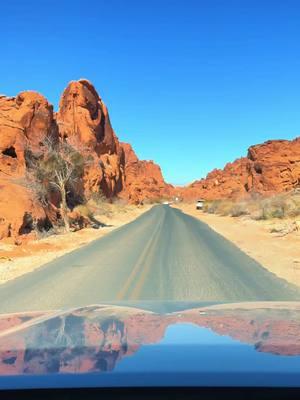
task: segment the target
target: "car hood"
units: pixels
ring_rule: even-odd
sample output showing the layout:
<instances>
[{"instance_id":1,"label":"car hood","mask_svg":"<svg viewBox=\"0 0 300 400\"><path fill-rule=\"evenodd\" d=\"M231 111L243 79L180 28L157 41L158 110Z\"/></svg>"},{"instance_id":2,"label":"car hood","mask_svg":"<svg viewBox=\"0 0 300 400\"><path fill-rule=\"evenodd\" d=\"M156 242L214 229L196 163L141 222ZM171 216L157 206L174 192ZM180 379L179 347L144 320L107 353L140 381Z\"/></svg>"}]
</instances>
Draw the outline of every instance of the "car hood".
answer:
<instances>
[{"instance_id":1,"label":"car hood","mask_svg":"<svg viewBox=\"0 0 300 400\"><path fill-rule=\"evenodd\" d=\"M167 306L141 308L123 305L101 304L65 311L37 312L0 315L0 387L35 385L32 376L39 376L38 387L67 385L98 386L181 385L265 385L269 379L272 385L299 385L300 361L300 302L262 302L260 303L220 304L189 308L182 303L177 304L174 311L164 313L152 310L168 309Z\"/></svg>"}]
</instances>

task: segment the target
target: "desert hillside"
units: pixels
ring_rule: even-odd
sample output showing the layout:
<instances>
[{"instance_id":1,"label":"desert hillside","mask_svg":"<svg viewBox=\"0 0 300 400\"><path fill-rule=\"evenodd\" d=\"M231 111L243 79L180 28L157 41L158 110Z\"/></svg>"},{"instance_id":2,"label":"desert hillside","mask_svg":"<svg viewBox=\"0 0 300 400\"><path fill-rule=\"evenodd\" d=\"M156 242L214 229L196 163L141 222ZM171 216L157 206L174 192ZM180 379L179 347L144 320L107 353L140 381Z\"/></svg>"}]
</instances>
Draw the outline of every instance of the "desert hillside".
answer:
<instances>
[{"instance_id":1,"label":"desert hillside","mask_svg":"<svg viewBox=\"0 0 300 400\"><path fill-rule=\"evenodd\" d=\"M224 169L216 169L211 172L203 179L194 182L190 185L178 191L185 200L193 200L199 197L209 200L222 199L226 198L237 199L248 197L254 194L259 194L267 196L292 190L300 186L300 139L299 137L294 140L271 140L261 144L256 145L249 147L247 156L227 164Z\"/></svg>"}]
</instances>

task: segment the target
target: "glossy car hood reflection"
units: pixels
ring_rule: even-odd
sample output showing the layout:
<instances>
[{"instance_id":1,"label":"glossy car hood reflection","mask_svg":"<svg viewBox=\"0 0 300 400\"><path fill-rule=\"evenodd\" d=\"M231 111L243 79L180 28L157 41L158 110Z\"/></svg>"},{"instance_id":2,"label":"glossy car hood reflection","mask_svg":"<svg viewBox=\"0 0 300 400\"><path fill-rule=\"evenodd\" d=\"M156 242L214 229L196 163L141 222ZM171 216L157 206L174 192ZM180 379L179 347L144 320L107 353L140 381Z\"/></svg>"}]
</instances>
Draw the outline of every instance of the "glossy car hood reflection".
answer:
<instances>
[{"instance_id":1,"label":"glossy car hood reflection","mask_svg":"<svg viewBox=\"0 0 300 400\"><path fill-rule=\"evenodd\" d=\"M164 315L138 308L107 305L95 305L64 312L34 313L13 314L0 316L0 375L106 372L136 370L140 371L161 370L193 371L198 370L236 368L242 365L248 366L251 359L251 369L259 370L267 359L259 355L270 354L288 362L294 372L300 370L300 315L300 303L243 303L239 304L217 305L168 313ZM219 357L223 354L222 365ZM209 366L209 360L215 361Z\"/></svg>"}]
</instances>

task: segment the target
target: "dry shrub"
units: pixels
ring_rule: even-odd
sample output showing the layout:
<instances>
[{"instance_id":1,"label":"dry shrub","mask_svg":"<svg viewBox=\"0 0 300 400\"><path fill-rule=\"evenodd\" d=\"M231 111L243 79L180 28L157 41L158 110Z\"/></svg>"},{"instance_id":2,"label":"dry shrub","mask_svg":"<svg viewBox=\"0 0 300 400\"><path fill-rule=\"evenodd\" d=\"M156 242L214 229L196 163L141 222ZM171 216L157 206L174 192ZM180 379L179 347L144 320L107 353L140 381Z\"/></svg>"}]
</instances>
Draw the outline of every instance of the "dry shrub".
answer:
<instances>
[{"instance_id":1,"label":"dry shrub","mask_svg":"<svg viewBox=\"0 0 300 400\"><path fill-rule=\"evenodd\" d=\"M262 210L262 219L266 220L274 218L284 218L285 216L285 201L283 197L281 196L271 196L273 197L262 200L261 205L259 204L257 205L261 206Z\"/></svg>"},{"instance_id":2,"label":"dry shrub","mask_svg":"<svg viewBox=\"0 0 300 400\"><path fill-rule=\"evenodd\" d=\"M204 212L221 215L223 216L228 215L235 217L248 215L252 220L267 220L275 218L279 219L296 217L300 215L300 194L296 192L290 192L272 196L267 198L264 198L260 196L254 196L246 200L241 201L223 200L207 201L203 207Z\"/></svg>"},{"instance_id":3,"label":"dry shrub","mask_svg":"<svg viewBox=\"0 0 300 400\"><path fill-rule=\"evenodd\" d=\"M72 224L73 229L77 230L82 229L86 227L91 227L97 229L105 224L103 224L103 223L96 218L95 218L93 210L88 204L83 204L75 207L71 213L69 214L70 220Z\"/></svg>"},{"instance_id":4,"label":"dry shrub","mask_svg":"<svg viewBox=\"0 0 300 400\"><path fill-rule=\"evenodd\" d=\"M212 201L204 202L203 211L212 214L216 214L220 215L225 216L231 215L231 210L234 204L234 202L229 200L216 200Z\"/></svg>"},{"instance_id":5,"label":"dry shrub","mask_svg":"<svg viewBox=\"0 0 300 400\"><path fill-rule=\"evenodd\" d=\"M249 208L247 202L243 201L244 202L238 202L232 205L230 212L230 215L233 217L238 217L246 215L249 215Z\"/></svg>"},{"instance_id":6,"label":"dry shrub","mask_svg":"<svg viewBox=\"0 0 300 400\"><path fill-rule=\"evenodd\" d=\"M86 204L81 204L83 205L79 205L74 208L73 211L74 212L81 216L89 219L93 218L94 215L93 212L90 207Z\"/></svg>"},{"instance_id":7,"label":"dry shrub","mask_svg":"<svg viewBox=\"0 0 300 400\"><path fill-rule=\"evenodd\" d=\"M103 194L100 190L99 192L92 193L87 203L87 205L94 215L105 216L110 217L111 215L111 205L109 201Z\"/></svg>"},{"instance_id":8,"label":"dry shrub","mask_svg":"<svg viewBox=\"0 0 300 400\"><path fill-rule=\"evenodd\" d=\"M221 201L222 200L215 200L213 201L207 201L205 202L203 207L203 211L208 213L211 214L217 214L218 206Z\"/></svg>"},{"instance_id":9,"label":"dry shrub","mask_svg":"<svg viewBox=\"0 0 300 400\"><path fill-rule=\"evenodd\" d=\"M223 216L227 216L231 215L231 212L234 205L234 202L229 200L227 200L220 202L218 205L217 211L219 215Z\"/></svg>"},{"instance_id":10,"label":"dry shrub","mask_svg":"<svg viewBox=\"0 0 300 400\"><path fill-rule=\"evenodd\" d=\"M90 199L87 203L88 207L93 211L94 215L98 216L101 220L101 217L105 217L109 219L113 217L118 214L126 213L136 206L128 205L127 199L116 198L112 199L108 199L103 196L95 196L90 198Z\"/></svg>"}]
</instances>

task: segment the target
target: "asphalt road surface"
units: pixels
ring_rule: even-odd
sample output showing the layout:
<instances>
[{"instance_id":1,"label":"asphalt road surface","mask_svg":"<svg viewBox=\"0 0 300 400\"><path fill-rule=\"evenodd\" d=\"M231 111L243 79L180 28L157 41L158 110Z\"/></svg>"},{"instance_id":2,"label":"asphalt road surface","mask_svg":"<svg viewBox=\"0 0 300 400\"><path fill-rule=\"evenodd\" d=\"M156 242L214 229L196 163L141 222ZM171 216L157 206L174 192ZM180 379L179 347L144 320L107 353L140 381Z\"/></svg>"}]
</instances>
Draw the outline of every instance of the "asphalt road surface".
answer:
<instances>
[{"instance_id":1,"label":"asphalt road surface","mask_svg":"<svg viewBox=\"0 0 300 400\"><path fill-rule=\"evenodd\" d=\"M121 304L125 301L171 300L182 301L217 302L229 302L275 300L300 300L300 290L269 272L227 240L209 228L206 224L175 209L168 206L155 206L134 221L79 249L45 265L37 270L0 286L0 312L6 312L62 309L113 301Z\"/></svg>"}]
</instances>

